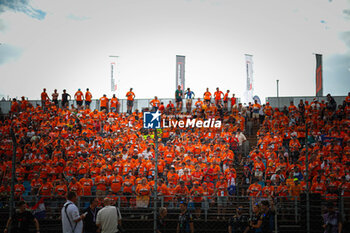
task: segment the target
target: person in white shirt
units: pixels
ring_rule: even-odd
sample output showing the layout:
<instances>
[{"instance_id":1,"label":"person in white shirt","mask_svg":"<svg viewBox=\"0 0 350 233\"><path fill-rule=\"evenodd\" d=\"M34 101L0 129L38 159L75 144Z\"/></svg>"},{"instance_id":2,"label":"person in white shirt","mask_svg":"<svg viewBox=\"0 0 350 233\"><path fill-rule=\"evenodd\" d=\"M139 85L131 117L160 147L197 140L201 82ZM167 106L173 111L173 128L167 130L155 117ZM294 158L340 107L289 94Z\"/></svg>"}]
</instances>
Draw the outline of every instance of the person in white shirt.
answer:
<instances>
[{"instance_id":1,"label":"person in white shirt","mask_svg":"<svg viewBox=\"0 0 350 233\"><path fill-rule=\"evenodd\" d=\"M62 225L62 227L63 233L81 233L83 229L83 221L81 221L85 218L86 214L80 215L79 216L79 211L77 206L74 204L77 200L77 196L75 192L68 192L67 197L67 201L64 205L61 211Z\"/></svg>"},{"instance_id":2,"label":"person in white shirt","mask_svg":"<svg viewBox=\"0 0 350 233\"><path fill-rule=\"evenodd\" d=\"M119 209L114 206L111 206L112 201L110 198L106 197L104 200L104 208L103 208L98 212L96 220L96 224L99 228L101 231L101 233L114 233L119 232L118 227L118 225L121 225L121 220L122 218Z\"/></svg>"}]
</instances>

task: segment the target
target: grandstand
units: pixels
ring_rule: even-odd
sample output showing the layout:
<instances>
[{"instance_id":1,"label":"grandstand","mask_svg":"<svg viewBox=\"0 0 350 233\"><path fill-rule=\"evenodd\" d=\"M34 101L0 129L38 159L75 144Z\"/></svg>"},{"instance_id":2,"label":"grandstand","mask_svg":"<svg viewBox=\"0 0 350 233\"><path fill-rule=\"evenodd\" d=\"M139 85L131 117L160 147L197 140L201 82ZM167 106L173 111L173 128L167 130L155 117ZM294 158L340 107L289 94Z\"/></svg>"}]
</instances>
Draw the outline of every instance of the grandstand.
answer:
<instances>
[{"instance_id":1,"label":"grandstand","mask_svg":"<svg viewBox=\"0 0 350 233\"><path fill-rule=\"evenodd\" d=\"M275 213L272 227L275 232L306 232L307 225L311 227L311 232L323 232L321 216L325 211L325 202L334 202L341 215L344 231L349 229L347 224L350 214L350 140L349 135L350 99L350 95L336 98L337 106L332 96L321 98L289 98L287 107L284 101L278 109L276 98L272 106L255 103L244 106L238 102L225 108L221 103L193 103L191 111L163 107L161 118L169 122L179 118L200 120L215 119L222 122L221 128L164 128L156 131L143 128L143 113L150 110L150 100L136 100L131 114L126 113L126 101L120 100L115 112L110 111L110 106L100 112L100 100L93 100L90 108L78 107L74 101L66 108L47 101L29 102L25 100L0 103L4 114L1 121L1 144L0 231L4 230L9 213L12 158L16 158L14 195L15 203L24 199L39 220L42 232L61 232L60 212L68 191L74 191L79 195L78 206L81 211L87 207L91 198L97 198L99 207L103 206L103 198L107 196L114 200L114 204L120 208L123 218L123 227L129 232L153 232L153 200L155 179L155 144L158 143L158 174L157 205L168 209L167 225L169 232L175 232L179 210L179 202L185 200L194 217L195 232L227 232L229 223L238 206L243 206L243 213L250 218L254 217L254 206L264 200L269 201ZM45 208L39 208L38 203L44 203ZM11 138L10 131L13 130L15 138ZM160 101L168 105L169 99ZM257 120L253 118L258 108ZM307 215L312 216L308 224ZM156 141L155 132L160 139Z\"/></svg>"}]
</instances>

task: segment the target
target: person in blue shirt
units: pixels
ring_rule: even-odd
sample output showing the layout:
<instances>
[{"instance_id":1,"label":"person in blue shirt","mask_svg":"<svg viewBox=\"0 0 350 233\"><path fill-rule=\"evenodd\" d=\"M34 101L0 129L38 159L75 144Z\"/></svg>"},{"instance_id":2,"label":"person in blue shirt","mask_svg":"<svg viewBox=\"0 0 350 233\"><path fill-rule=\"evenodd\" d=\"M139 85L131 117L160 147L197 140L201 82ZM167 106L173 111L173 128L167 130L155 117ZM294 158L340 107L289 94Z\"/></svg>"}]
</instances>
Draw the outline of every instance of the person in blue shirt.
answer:
<instances>
[{"instance_id":1,"label":"person in blue shirt","mask_svg":"<svg viewBox=\"0 0 350 233\"><path fill-rule=\"evenodd\" d=\"M191 112L192 104L192 98L193 100L195 96L194 92L189 89L191 88L187 88L187 91L185 92L186 104L186 109L189 114Z\"/></svg>"}]
</instances>

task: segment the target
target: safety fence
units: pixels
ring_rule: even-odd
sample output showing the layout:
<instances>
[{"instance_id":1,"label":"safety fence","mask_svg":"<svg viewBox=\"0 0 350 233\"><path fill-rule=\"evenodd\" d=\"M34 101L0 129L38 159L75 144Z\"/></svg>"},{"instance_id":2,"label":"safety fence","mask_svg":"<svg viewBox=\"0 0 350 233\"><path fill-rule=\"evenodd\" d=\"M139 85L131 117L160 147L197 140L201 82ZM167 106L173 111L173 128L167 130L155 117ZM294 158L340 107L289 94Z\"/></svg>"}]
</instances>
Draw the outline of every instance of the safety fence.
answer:
<instances>
[{"instance_id":1,"label":"safety fence","mask_svg":"<svg viewBox=\"0 0 350 233\"><path fill-rule=\"evenodd\" d=\"M200 202L196 202L191 199L186 199L187 207L191 212L193 216L196 229L203 229L198 232L227 232L230 218L235 215L238 207L249 220L254 218L254 206L264 200L269 201L271 210L275 212L273 219L273 223L275 232L306 232L306 198L304 194L299 197L258 198L243 196L232 196L222 197L204 196ZM123 220L124 226L129 232L152 232L153 227L154 205L153 197L149 196L113 196L107 196L114 200L114 205L120 208ZM66 200L62 197L52 197L26 196L25 200L29 207L36 207L31 209L33 213L39 220L41 224L41 232L61 232L61 227L60 218L61 209ZM310 196L310 220L311 232L322 232L322 215L326 210L326 205L329 200L324 199L319 195L311 195ZM175 232L178 216L180 212L179 202L184 199L175 196L159 196L157 203L157 207L166 207L168 211L167 217L169 232ZM335 208L341 215L343 222L346 222L350 215L350 197L341 197L334 200ZM81 196L76 203L82 214L90 204L90 200L97 198L100 207L102 207L105 196ZM8 201L3 198L0 207L0 226L4 226L5 222L8 217ZM37 204L43 202L42 206Z\"/></svg>"}]
</instances>

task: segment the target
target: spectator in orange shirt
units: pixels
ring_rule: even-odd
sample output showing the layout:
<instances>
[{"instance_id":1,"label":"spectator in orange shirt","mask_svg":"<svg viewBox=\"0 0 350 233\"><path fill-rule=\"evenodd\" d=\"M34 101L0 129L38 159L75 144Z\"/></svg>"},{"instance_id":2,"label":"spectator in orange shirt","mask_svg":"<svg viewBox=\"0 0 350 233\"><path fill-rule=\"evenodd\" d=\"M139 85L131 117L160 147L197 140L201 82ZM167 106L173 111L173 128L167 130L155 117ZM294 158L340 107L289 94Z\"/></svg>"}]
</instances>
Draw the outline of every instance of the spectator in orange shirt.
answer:
<instances>
[{"instance_id":1,"label":"spectator in orange shirt","mask_svg":"<svg viewBox=\"0 0 350 233\"><path fill-rule=\"evenodd\" d=\"M90 91L89 92L89 88L86 89L85 98L85 107L86 109L90 109L90 105L92 100L92 95Z\"/></svg>"},{"instance_id":2,"label":"spectator in orange shirt","mask_svg":"<svg viewBox=\"0 0 350 233\"><path fill-rule=\"evenodd\" d=\"M123 195L126 196L127 200L127 205L130 206L130 201L131 197L133 194L133 190L132 190L135 183L135 177L133 177L131 171L130 171L124 179L124 181L122 185L123 189Z\"/></svg>"},{"instance_id":3,"label":"spectator in orange shirt","mask_svg":"<svg viewBox=\"0 0 350 233\"><path fill-rule=\"evenodd\" d=\"M222 91L221 92L217 86L216 91L215 93L214 91L214 97L216 106L218 106L221 101L222 96L224 96L224 93Z\"/></svg>"},{"instance_id":4,"label":"spectator in orange shirt","mask_svg":"<svg viewBox=\"0 0 350 233\"><path fill-rule=\"evenodd\" d=\"M46 91L46 88L44 88L42 93L41 94L41 101L42 107L45 112L46 109L46 102L50 100L50 99Z\"/></svg>"},{"instance_id":5,"label":"spectator in orange shirt","mask_svg":"<svg viewBox=\"0 0 350 233\"><path fill-rule=\"evenodd\" d=\"M255 124L255 125L259 125L259 113L261 106L257 101L258 100L254 100L254 103L252 107L253 114L252 115L253 120Z\"/></svg>"},{"instance_id":6,"label":"spectator in orange shirt","mask_svg":"<svg viewBox=\"0 0 350 233\"><path fill-rule=\"evenodd\" d=\"M31 182L31 194L33 195L37 195L40 188L42 184L42 180L43 179L39 178L39 174L36 173L34 176L34 178Z\"/></svg>"},{"instance_id":7,"label":"spectator in orange shirt","mask_svg":"<svg viewBox=\"0 0 350 233\"><path fill-rule=\"evenodd\" d=\"M225 211L226 206L227 208L227 203L228 189L227 182L224 177L224 176L219 173L218 176L218 180L216 184L214 193L216 194L217 198L218 211L217 214L218 214L217 219L219 219L221 214L224 221L225 217L224 218Z\"/></svg>"},{"instance_id":8,"label":"spectator in orange shirt","mask_svg":"<svg viewBox=\"0 0 350 233\"><path fill-rule=\"evenodd\" d=\"M313 193L317 193L321 194L322 197L324 195L326 191L326 187L324 183L321 182L321 178L319 177L317 177L316 182L312 184L311 188L311 192Z\"/></svg>"},{"instance_id":9,"label":"spectator in orange shirt","mask_svg":"<svg viewBox=\"0 0 350 233\"><path fill-rule=\"evenodd\" d=\"M171 194L169 189L164 182L163 178L158 180L158 185L157 192L159 197L163 198L164 203L166 207L170 204L169 202L171 201L172 197L170 196Z\"/></svg>"},{"instance_id":10,"label":"spectator in orange shirt","mask_svg":"<svg viewBox=\"0 0 350 233\"><path fill-rule=\"evenodd\" d=\"M302 191L302 187L300 183L299 184L299 180L298 178L294 178L294 182L293 184L289 186L289 194L292 198L292 200L298 199L297 200L301 199L300 198L300 195Z\"/></svg>"},{"instance_id":11,"label":"spectator in orange shirt","mask_svg":"<svg viewBox=\"0 0 350 233\"><path fill-rule=\"evenodd\" d=\"M133 91L132 92L133 88L130 88L130 91L126 93L127 101L127 113L130 114L132 113L133 104L135 96L134 92Z\"/></svg>"},{"instance_id":12,"label":"spectator in orange shirt","mask_svg":"<svg viewBox=\"0 0 350 233\"><path fill-rule=\"evenodd\" d=\"M16 99L17 98L13 98L12 103L11 101L11 105L10 114L12 115L18 113L20 109L20 106Z\"/></svg>"},{"instance_id":13,"label":"spectator in orange shirt","mask_svg":"<svg viewBox=\"0 0 350 233\"><path fill-rule=\"evenodd\" d=\"M47 183L47 178L43 178L43 182L39 190L39 195L44 196L51 196L53 188L52 184L48 182Z\"/></svg>"},{"instance_id":14,"label":"spectator in orange shirt","mask_svg":"<svg viewBox=\"0 0 350 233\"><path fill-rule=\"evenodd\" d=\"M228 103L230 90L226 90L228 91L224 94L223 100L224 104L224 110L227 111L228 111Z\"/></svg>"},{"instance_id":15,"label":"spectator in orange shirt","mask_svg":"<svg viewBox=\"0 0 350 233\"><path fill-rule=\"evenodd\" d=\"M232 113L234 109L237 108L237 100L234 93L233 95L232 93L232 97L230 98L231 104L231 111Z\"/></svg>"},{"instance_id":16,"label":"spectator in orange shirt","mask_svg":"<svg viewBox=\"0 0 350 233\"><path fill-rule=\"evenodd\" d=\"M197 181L196 181L192 184L194 184L193 188L191 189L190 193L192 197L192 201L194 202L195 210L195 215L197 219L200 219L201 210L202 198L204 192L203 188L199 186L199 182Z\"/></svg>"},{"instance_id":17,"label":"spectator in orange shirt","mask_svg":"<svg viewBox=\"0 0 350 233\"><path fill-rule=\"evenodd\" d=\"M206 88L206 91L203 96L204 100L206 104L210 104L211 100L211 98L212 94L209 92L209 88Z\"/></svg>"},{"instance_id":18,"label":"spectator in orange shirt","mask_svg":"<svg viewBox=\"0 0 350 233\"><path fill-rule=\"evenodd\" d=\"M146 208L148 207L150 198L151 190L150 186L147 183L147 181L145 177L143 177L140 184L136 186L135 192L137 196L136 203L136 207Z\"/></svg>"},{"instance_id":19,"label":"spectator in orange shirt","mask_svg":"<svg viewBox=\"0 0 350 233\"><path fill-rule=\"evenodd\" d=\"M58 184L55 188L55 195L58 195L60 198L64 198L67 192L67 187L61 179L59 182L59 186Z\"/></svg>"},{"instance_id":20,"label":"spectator in orange shirt","mask_svg":"<svg viewBox=\"0 0 350 233\"><path fill-rule=\"evenodd\" d=\"M111 112L116 113L120 112L118 110L119 102L115 94L113 94L113 96L110 102L110 104Z\"/></svg>"},{"instance_id":21,"label":"spectator in orange shirt","mask_svg":"<svg viewBox=\"0 0 350 233\"><path fill-rule=\"evenodd\" d=\"M109 100L106 96L106 94L104 94L103 97L100 98L100 111L106 110L104 111L108 112L108 104Z\"/></svg>"},{"instance_id":22,"label":"spectator in orange shirt","mask_svg":"<svg viewBox=\"0 0 350 233\"><path fill-rule=\"evenodd\" d=\"M18 182L14 187L15 197L17 200L21 198L25 191L25 188L22 182Z\"/></svg>"},{"instance_id":23,"label":"spectator in orange shirt","mask_svg":"<svg viewBox=\"0 0 350 233\"><path fill-rule=\"evenodd\" d=\"M180 184L176 186L174 192L175 196L178 201L183 200L187 200L189 195L189 191L187 187L185 185L184 181L181 180L179 183Z\"/></svg>"},{"instance_id":24,"label":"spectator in orange shirt","mask_svg":"<svg viewBox=\"0 0 350 233\"><path fill-rule=\"evenodd\" d=\"M160 103L160 102L157 96L155 96L153 100L150 101L150 105L152 106L152 110L150 111L154 112L152 111L157 111L158 107L159 109Z\"/></svg>"},{"instance_id":25,"label":"spectator in orange shirt","mask_svg":"<svg viewBox=\"0 0 350 233\"><path fill-rule=\"evenodd\" d=\"M79 90L75 93L74 97L77 103L78 110L79 109L80 109L83 103L84 97L84 95L82 91L80 90L82 89L77 89Z\"/></svg>"},{"instance_id":26,"label":"spectator in orange shirt","mask_svg":"<svg viewBox=\"0 0 350 233\"><path fill-rule=\"evenodd\" d=\"M253 197L257 197L261 195L262 189L261 185L258 183L258 179L254 177L253 182L249 187L247 193L248 195L249 193L249 196Z\"/></svg>"},{"instance_id":27,"label":"spectator in orange shirt","mask_svg":"<svg viewBox=\"0 0 350 233\"><path fill-rule=\"evenodd\" d=\"M92 194L93 181L90 177L89 179L89 174L87 173L85 173L83 178L79 179L81 180L79 181L82 187L83 195L86 196L91 196Z\"/></svg>"},{"instance_id":28,"label":"spectator in orange shirt","mask_svg":"<svg viewBox=\"0 0 350 233\"><path fill-rule=\"evenodd\" d=\"M291 152L291 158L294 164L298 159L299 157L299 150L301 147L301 146L298 139L293 134L292 138L289 143L289 147Z\"/></svg>"},{"instance_id":29,"label":"spectator in orange shirt","mask_svg":"<svg viewBox=\"0 0 350 233\"><path fill-rule=\"evenodd\" d=\"M166 114L173 114L175 110L175 107L171 100L169 100L169 102L167 106L166 107Z\"/></svg>"},{"instance_id":30,"label":"spectator in orange shirt","mask_svg":"<svg viewBox=\"0 0 350 233\"><path fill-rule=\"evenodd\" d=\"M72 191L76 193L77 195L78 196L82 195L82 187L80 183L78 182L77 181L75 177L73 177L70 184L69 185L69 191Z\"/></svg>"},{"instance_id":31,"label":"spectator in orange shirt","mask_svg":"<svg viewBox=\"0 0 350 233\"><path fill-rule=\"evenodd\" d=\"M99 190L100 190L104 193L106 192L107 188L108 185L109 187L109 181L106 175L106 172L103 170L100 175L95 178L95 183L97 192Z\"/></svg>"},{"instance_id":32,"label":"spectator in orange shirt","mask_svg":"<svg viewBox=\"0 0 350 233\"><path fill-rule=\"evenodd\" d=\"M109 182L111 185L111 190L113 194L117 194L121 189L122 188L123 180L122 176L119 175L119 171L117 170L115 170L115 174L109 178Z\"/></svg>"}]
</instances>

